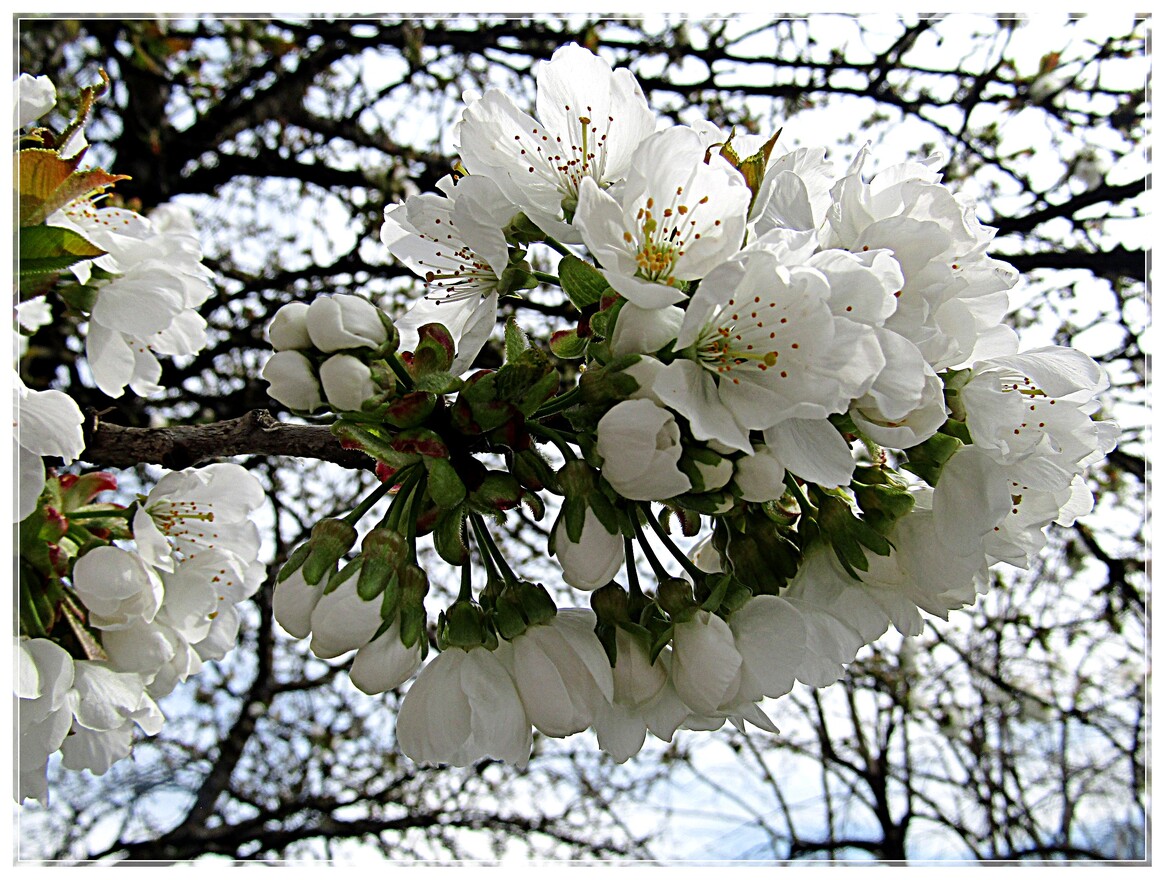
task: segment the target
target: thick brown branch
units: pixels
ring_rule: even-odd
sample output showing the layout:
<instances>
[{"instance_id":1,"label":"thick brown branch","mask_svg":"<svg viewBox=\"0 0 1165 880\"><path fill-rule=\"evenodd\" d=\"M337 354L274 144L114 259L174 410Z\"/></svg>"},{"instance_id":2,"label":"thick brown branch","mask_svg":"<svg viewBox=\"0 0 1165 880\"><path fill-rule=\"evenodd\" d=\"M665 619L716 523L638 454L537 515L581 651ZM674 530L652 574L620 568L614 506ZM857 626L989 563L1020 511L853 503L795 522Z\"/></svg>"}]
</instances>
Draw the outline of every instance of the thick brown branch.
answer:
<instances>
[{"instance_id":1,"label":"thick brown branch","mask_svg":"<svg viewBox=\"0 0 1165 880\"><path fill-rule=\"evenodd\" d=\"M180 469L222 458L239 455L269 455L316 459L335 463L351 469L371 470L375 461L358 450L345 449L327 427L281 423L265 410L255 410L239 418L205 425L153 428L131 428L102 422L98 413L91 412L85 424L86 447L79 460L98 466L129 467L143 463L159 464L171 469Z\"/></svg>"}]
</instances>

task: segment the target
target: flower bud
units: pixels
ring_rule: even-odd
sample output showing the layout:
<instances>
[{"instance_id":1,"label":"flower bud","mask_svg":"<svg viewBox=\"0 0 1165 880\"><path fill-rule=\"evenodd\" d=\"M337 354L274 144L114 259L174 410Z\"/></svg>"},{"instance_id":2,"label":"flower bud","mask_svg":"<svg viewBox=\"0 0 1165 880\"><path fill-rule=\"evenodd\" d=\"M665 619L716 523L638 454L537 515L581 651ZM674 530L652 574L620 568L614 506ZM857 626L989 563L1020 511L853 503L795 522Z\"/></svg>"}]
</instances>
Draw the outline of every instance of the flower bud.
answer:
<instances>
[{"instance_id":1,"label":"flower bud","mask_svg":"<svg viewBox=\"0 0 1165 880\"><path fill-rule=\"evenodd\" d=\"M308 330L306 317L309 307L306 303L294 302L282 306L276 313L268 327L268 337L273 349L277 351L305 349L313 348Z\"/></svg>"},{"instance_id":2,"label":"flower bud","mask_svg":"<svg viewBox=\"0 0 1165 880\"><path fill-rule=\"evenodd\" d=\"M621 496L635 500L663 500L683 493L691 489L691 480L676 467L682 452L680 429L672 414L648 399L622 401L611 409L598 423L596 448L603 460L602 471L604 477Z\"/></svg>"},{"instance_id":3,"label":"flower bud","mask_svg":"<svg viewBox=\"0 0 1165 880\"><path fill-rule=\"evenodd\" d=\"M276 620L288 633L297 638L304 638L311 632L311 616L324 590L326 583L323 579L315 586L308 584L302 574L302 569L297 569L276 585L272 602L273 613Z\"/></svg>"},{"instance_id":4,"label":"flower bud","mask_svg":"<svg viewBox=\"0 0 1165 880\"><path fill-rule=\"evenodd\" d=\"M321 351L330 352L353 348L376 348L388 339L388 332L381 319L379 310L370 302L360 297L346 294L318 297L309 307L306 317L307 328L312 344Z\"/></svg>"},{"instance_id":5,"label":"flower bud","mask_svg":"<svg viewBox=\"0 0 1165 880\"><path fill-rule=\"evenodd\" d=\"M609 583L625 562L622 535L609 533L589 506L585 511L582 531L578 543L571 542L567 533L567 520L565 516L560 516L553 532L554 552L562 567L564 580L573 587L584 590L594 590Z\"/></svg>"},{"instance_id":6,"label":"flower bud","mask_svg":"<svg viewBox=\"0 0 1165 880\"><path fill-rule=\"evenodd\" d=\"M358 649L349 673L352 683L362 691L370 695L386 692L401 685L411 677L420 666L423 656L420 642L407 647L402 643L399 619L394 619L393 623L377 638Z\"/></svg>"},{"instance_id":7,"label":"flower bud","mask_svg":"<svg viewBox=\"0 0 1165 880\"><path fill-rule=\"evenodd\" d=\"M348 579L332 591L321 596L312 612L310 622L312 636L311 651L322 659L331 659L364 646L370 642L383 622L374 604L359 598L354 579Z\"/></svg>"},{"instance_id":8,"label":"flower bud","mask_svg":"<svg viewBox=\"0 0 1165 880\"><path fill-rule=\"evenodd\" d=\"M364 402L377 395L378 389L374 383L370 367L357 357L345 354L337 354L329 358L321 365L319 373L325 397L334 410L344 412L360 412Z\"/></svg>"},{"instance_id":9,"label":"flower bud","mask_svg":"<svg viewBox=\"0 0 1165 880\"><path fill-rule=\"evenodd\" d=\"M657 601L661 608L674 618L682 618L688 615L691 610L697 607L690 582L682 578L673 577L661 580L657 592Z\"/></svg>"},{"instance_id":10,"label":"flower bud","mask_svg":"<svg viewBox=\"0 0 1165 880\"><path fill-rule=\"evenodd\" d=\"M309 412L322 405L321 391L310 361L299 351L279 351L272 355L262 370L262 376L269 384L268 395L293 410Z\"/></svg>"}]
</instances>

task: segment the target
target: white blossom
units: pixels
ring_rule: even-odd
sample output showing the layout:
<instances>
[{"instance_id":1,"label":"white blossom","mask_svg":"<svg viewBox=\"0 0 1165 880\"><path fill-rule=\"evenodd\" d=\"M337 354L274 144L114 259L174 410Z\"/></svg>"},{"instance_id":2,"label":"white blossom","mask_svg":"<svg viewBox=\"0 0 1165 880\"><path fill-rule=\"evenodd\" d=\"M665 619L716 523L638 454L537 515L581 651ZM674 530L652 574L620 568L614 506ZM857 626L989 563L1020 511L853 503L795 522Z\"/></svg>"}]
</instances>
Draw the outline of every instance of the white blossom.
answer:
<instances>
[{"instance_id":1,"label":"white blossom","mask_svg":"<svg viewBox=\"0 0 1165 880\"><path fill-rule=\"evenodd\" d=\"M261 375L269 384L268 395L294 411L310 412L323 405L321 387L311 362L302 352L295 350L275 351L263 367Z\"/></svg>"},{"instance_id":2,"label":"white blossom","mask_svg":"<svg viewBox=\"0 0 1165 880\"><path fill-rule=\"evenodd\" d=\"M511 97L500 89L490 89L482 96L467 95L467 104L454 136L459 153L468 173L492 178L509 200L522 209L542 230L568 243L581 240L569 221L578 202L581 183L589 178L604 187L625 177L640 143L655 130L655 119L634 76L626 69L612 71L607 61L574 43L558 48L549 62L541 64L537 70L536 119L519 109Z\"/></svg>"},{"instance_id":3,"label":"white blossom","mask_svg":"<svg viewBox=\"0 0 1165 880\"><path fill-rule=\"evenodd\" d=\"M398 687L411 678L420 667L422 660L422 642L420 638L412 647L406 647L401 640L399 616L382 634L358 649L349 672L349 676L353 684L367 694L383 693Z\"/></svg>"},{"instance_id":4,"label":"white blossom","mask_svg":"<svg viewBox=\"0 0 1165 880\"><path fill-rule=\"evenodd\" d=\"M373 381L370 367L360 359L348 354L336 354L329 358L320 366L319 375L324 394L330 406L336 411L360 412L364 402L374 396L378 389Z\"/></svg>"},{"instance_id":5,"label":"white blossom","mask_svg":"<svg viewBox=\"0 0 1165 880\"><path fill-rule=\"evenodd\" d=\"M564 737L590 727L601 705L612 700L613 688L611 668L605 652L594 631L595 615L589 609L563 608L547 622L532 626L509 642L502 642L496 654L513 679L530 723L547 736Z\"/></svg>"},{"instance_id":6,"label":"white blossom","mask_svg":"<svg viewBox=\"0 0 1165 880\"><path fill-rule=\"evenodd\" d=\"M654 134L640 146L625 183L618 190L618 199L602 189L594 180L586 179L580 186L578 210L574 222L611 286L634 304L651 310L684 300L682 283L702 278L717 265L737 253L742 242L751 193L741 175L717 155L705 162L706 149L696 131L679 125Z\"/></svg>"},{"instance_id":7,"label":"white blossom","mask_svg":"<svg viewBox=\"0 0 1165 880\"><path fill-rule=\"evenodd\" d=\"M453 647L441 653L425 666L406 694L397 717L396 734L399 745L406 756L421 764L450 764L460 767L470 766L485 757L492 757L524 768L528 761L532 743L532 729L514 682L494 653L483 647L464 649Z\"/></svg>"},{"instance_id":8,"label":"white blossom","mask_svg":"<svg viewBox=\"0 0 1165 880\"><path fill-rule=\"evenodd\" d=\"M683 493L691 489L691 480L677 468L682 450L680 429L671 413L647 399L621 401L598 421L596 448L603 461L602 475L622 497L635 500L663 500Z\"/></svg>"},{"instance_id":9,"label":"white blossom","mask_svg":"<svg viewBox=\"0 0 1165 880\"><path fill-rule=\"evenodd\" d=\"M624 547L622 535L609 533L591 509L587 507L583 527L578 543L571 542L567 533L565 518L560 518L553 532L554 552L562 569L564 579L569 585L582 590L593 590L608 584L624 564Z\"/></svg>"},{"instance_id":10,"label":"white blossom","mask_svg":"<svg viewBox=\"0 0 1165 880\"><path fill-rule=\"evenodd\" d=\"M387 340L387 331L381 320L380 310L365 298L349 294L336 294L317 297L310 305L305 317L308 333L314 347L326 353L355 348L376 348Z\"/></svg>"}]
</instances>

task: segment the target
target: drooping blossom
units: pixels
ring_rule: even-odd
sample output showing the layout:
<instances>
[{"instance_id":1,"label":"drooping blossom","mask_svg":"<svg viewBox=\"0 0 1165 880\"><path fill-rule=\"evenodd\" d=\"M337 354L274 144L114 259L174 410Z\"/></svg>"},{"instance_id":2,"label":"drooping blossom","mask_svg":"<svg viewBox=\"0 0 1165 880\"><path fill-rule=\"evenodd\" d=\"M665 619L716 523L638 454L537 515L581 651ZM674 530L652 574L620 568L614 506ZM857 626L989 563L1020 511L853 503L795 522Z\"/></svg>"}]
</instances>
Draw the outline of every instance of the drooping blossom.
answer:
<instances>
[{"instance_id":1,"label":"drooping blossom","mask_svg":"<svg viewBox=\"0 0 1165 880\"><path fill-rule=\"evenodd\" d=\"M449 764L460 767L470 766L483 758L492 757L523 768L528 763L532 742L532 729L514 681L494 653L483 647L468 649L453 647L441 653L425 666L406 694L397 717L396 734L401 750L414 761L425 764Z\"/></svg>"},{"instance_id":2,"label":"drooping blossom","mask_svg":"<svg viewBox=\"0 0 1165 880\"><path fill-rule=\"evenodd\" d=\"M565 737L590 727L601 706L613 698L613 683L610 665L602 646L594 632L595 616L589 609L563 608L546 623L531 626L511 641L502 643L496 654L513 679L530 723L544 734L554 737Z\"/></svg>"}]
</instances>

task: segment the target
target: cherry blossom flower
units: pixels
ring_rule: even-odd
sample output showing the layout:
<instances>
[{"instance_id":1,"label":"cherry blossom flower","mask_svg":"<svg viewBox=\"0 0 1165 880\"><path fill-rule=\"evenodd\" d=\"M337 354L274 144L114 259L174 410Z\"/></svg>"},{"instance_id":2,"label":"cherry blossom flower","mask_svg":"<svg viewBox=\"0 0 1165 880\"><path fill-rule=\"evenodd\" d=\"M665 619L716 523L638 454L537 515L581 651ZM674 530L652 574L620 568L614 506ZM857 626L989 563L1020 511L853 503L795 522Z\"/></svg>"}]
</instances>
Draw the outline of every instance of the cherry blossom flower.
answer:
<instances>
[{"instance_id":1,"label":"cherry blossom flower","mask_svg":"<svg viewBox=\"0 0 1165 880\"><path fill-rule=\"evenodd\" d=\"M655 130L655 119L634 76L626 69L613 71L603 59L574 43L558 48L550 60L537 69L536 119L519 109L507 92L492 88L480 97L467 95L467 104L455 134L459 155L469 174L487 176L544 231L570 244L581 240L571 222L583 181L590 179L603 188L625 177L640 143Z\"/></svg>"},{"instance_id":2,"label":"cherry blossom flower","mask_svg":"<svg viewBox=\"0 0 1165 880\"><path fill-rule=\"evenodd\" d=\"M173 571L179 561L192 559L202 549L218 548L233 553L246 566L248 582L261 573L262 565L256 565L259 546L258 528L250 517L266 499L258 480L243 467L232 463L216 463L203 467L171 472L162 477L140 506L133 519L134 538L144 558L163 571Z\"/></svg>"},{"instance_id":3,"label":"cherry blossom flower","mask_svg":"<svg viewBox=\"0 0 1165 880\"><path fill-rule=\"evenodd\" d=\"M310 305L304 318L309 336L314 347L326 353L355 348L377 348L387 339L387 330L382 322L380 310L365 298L349 294L336 294L317 297Z\"/></svg>"},{"instance_id":4,"label":"cherry blossom flower","mask_svg":"<svg viewBox=\"0 0 1165 880\"><path fill-rule=\"evenodd\" d=\"M513 680L532 726L549 736L564 737L590 727L601 706L613 698L613 681L609 661L594 631L595 615L589 609L563 608L546 623L532 626L509 642L502 642L496 653Z\"/></svg>"},{"instance_id":5,"label":"cherry blossom flower","mask_svg":"<svg viewBox=\"0 0 1165 880\"><path fill-rule=\"evenodd\" d=\"M567 533L565 518L560 518L552 534L553 552L562 568L563 578L569 585L582 590L593 590L608 584L624 563L624 548L622 535L609 533L591 509L587 507L582 531L578 543L571 542Z\"/></svg>"},{"instance_id":6,"label":"cherry blossom flower","mask_svg":"<svg viewBox=\"0 0 1165 880\"><path fill-rule=\"evenodd\" d=\"M89 621L94 627L110 630L129 627L139 621L147 623L153 620L161 605L164 587L155 569L138 553L113 546L97 546L76 560L73 571L73 588L89 611Z\"/></svg>"},{"instance_id":7,"label":"cherry blossom flower","mask_svg":"<svg viewBox=\"0 0 1165 880\"><path fill-rule=\"evenodd\" d=\"M1013 344L1016 334L1001 321L1008 307L1007 290L1015 284L1019 274L1007 263L987 257L985 252L995 233L974 218L974 205L961 199L942 183L934 168L943 157L895 165L875 175L867 184L861 174L870 154L868 145L859 152L845 177L835 185L821 244L827 247L842 247L856 253L888 247L901 266L904 278L896 310L884 325L913 342L936 370L959 366L972 359L990 356Z\"/></svg>"},{"instance_id":8,"label":"cherry blossom flower","mask_svg":"<svg viewBox=\"0 0 1165 880\"><path fill-rule=\"evenodd\" d=\"M16 521L22 520L32 513L44 487L45 473L42 456L60 457L67 465L82 453L85 444L82 429L84 418L78 406L69 396L58 390L30 390L18 375L14 374L13 401L14 416L13 437L16 449L19 474Z\"/></svg>"},{"instance_id":9,"label":"cherry blossom flower","mask_svg":"<svg viewBox=\"0 0 1165 880\"><path fill-rule=\"evenodd\" d=\"M16 639L16 669L15 695L18 699L15 709L18 721L19 755L17 798L21 801L31 798L47 804L48 790L46 771L49 757L60 748L72 724L73 716L69 695L74 681L74 664L71 656L53 641L42 639Z\"/></svg>"},{"instance_id":10,"label":"cherry blossom flower","mask_svg":"<svg viewBox=\"0 0 1165 880\"><path fill-rule=\"evenodd\" d=\"M652 389L668 406L688 419L693 435L700 440L716 440L735 450L752 451L747 432L769 428L788 419L821 419L848 408L851 399L865 392L885 362L870 326L834 314L835 309L845 310L831 294L828 276L813 268L780 266L778 256L759 248L716 268L702 283L690 302L675 346L684 356L661 369Z\"/></svg>"},{"instance_id":11,"label":"cherry blossom flower","mask_svg":"<svg viewBox=\"0 0 1165 880\"><path fill-rule=\"evenodd\" d=\"M368 365L358 358L347 354L336 354L329 358L320 366L319 375L324 394L330 406L336 411L359 412L364 402L375 396L378 390L373 380L371 371Z\"/></svg>"},{"instance_id":12,"label":"cherry blossom flower","mask_svg":"<svg viewBox=\"0 0 1165 880\"><path fill-rule=\"evenodd\" d=\"M102 775L116 762L129 754L135 724L149 735L157 734L163 725L164 717L154 701L146 692L141 676L133 673L116 671L98 662L80 661L75 663L74 684L71 694L74 722L70 734L62 744L63 766L72 770L87 769L97 775Z\"/></svg>"},{"instance_id":13,"label":"cherry blossom flower","mask_svg":"<svg viewBox=\"0 0 1165 880\"><path fill-rule=\"evenodd\" d=\"M603 273L613 288L639 307L651 309L673 304L685 298L681 283L701 278L741 248L751 193L743 177L720 156L712 156L705 162L706 149L698 133L686 127L674 127L657 133L642 143L625 183L619 187L617 199L589 178L581 182L575 223L592 255L604 269Z\"/></svg>"},{"instance_id":14,"label":"cherry blossom flower","mask_svg":"<svg viewBox=\"0 0 1165 880\"><path fill-rule=\"evenodd\" d=\"M382 634L358 649L349 672L350 679L355 686L367 694L383 693L398 687L411 678L421 666L423 642L419 639L412 647L406 647L401 640L399 615Z\"/></svg>"},{"instance_id":15,"label":"cherry blossom flower","mask_svg":"<svg viewBox=\"0 0 1165 880\"><path fill-rule=\"evenodd\" d=\"M683 493L691 489L691 480L677 468L682 449L679 427L671 413L649 400L640 399L619 402L598 421L596 449L603 461L602 475L622 497L635 500L663 500Z\"/></svg>"},{"instance_id":16,"label":"cherry blossom flower","mask_svg":"<svg viewBox=\"0 0 1165 880\"><path fill-rule=\"evenodd\" d=\"M450 764L460 767L469 766L487 756L524 768L528 762L532 743L532 729L514 681L494 653L483 647L465 649L453 647L441 653L425 666L406 694L397 717L396 738L405 755L421 764Z\"/></svg>"},{"instance_id":17,"label":"cherry blossom flower","mask_svg":"<svg viewBox=\"0 0 1165 880\"><path fill-rule=\"evenodd\" d=\"M268 395L292 410L302 412L310 412L324 405L320 384L311 362L303 353L297 350L285 350L275 352L266 362L261 373L263 379L269 383Z\"/></svg>"}]
</instances>

